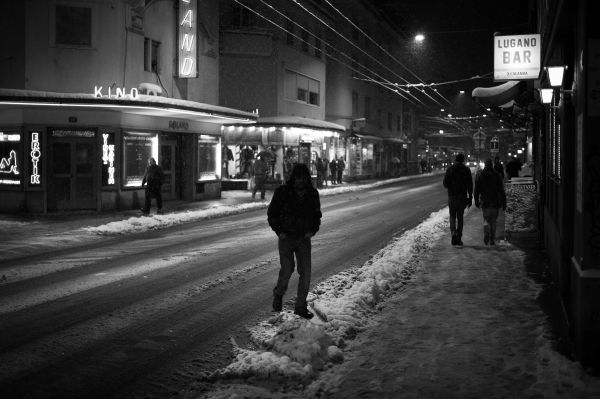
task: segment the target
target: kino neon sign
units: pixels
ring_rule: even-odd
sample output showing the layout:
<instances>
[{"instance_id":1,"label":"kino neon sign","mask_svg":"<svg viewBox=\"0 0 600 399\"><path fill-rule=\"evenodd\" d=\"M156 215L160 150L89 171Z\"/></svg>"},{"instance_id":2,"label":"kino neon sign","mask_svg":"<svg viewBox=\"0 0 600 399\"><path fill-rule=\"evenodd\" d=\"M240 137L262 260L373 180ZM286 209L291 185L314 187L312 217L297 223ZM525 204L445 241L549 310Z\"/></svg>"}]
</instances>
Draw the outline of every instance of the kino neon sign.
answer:
<instances>
[{"instance_id":1,"label":"kino neon sign","mask_svg":"<svg viewBox=\"0 0 600 399\"><path fill-rule=\"evenodd\" d=\"M197 5L196 0L179 0L179 7L178 30L178 76L181 78L193 78L197 77L197 67L196 63L197 57Z\"/></svg>"}]
</instances>

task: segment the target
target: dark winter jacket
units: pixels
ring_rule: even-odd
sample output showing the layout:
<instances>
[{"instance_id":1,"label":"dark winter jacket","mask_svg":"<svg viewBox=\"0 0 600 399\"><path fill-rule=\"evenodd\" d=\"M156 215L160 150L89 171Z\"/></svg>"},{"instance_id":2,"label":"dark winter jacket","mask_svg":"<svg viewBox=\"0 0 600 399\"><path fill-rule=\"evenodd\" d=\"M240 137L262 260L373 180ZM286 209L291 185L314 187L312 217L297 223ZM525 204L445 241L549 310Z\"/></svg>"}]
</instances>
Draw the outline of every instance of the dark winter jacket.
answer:
<instances>
[{"instance_id":1,"label":"dark winter jacket","mask_svg":"<svg viewBox=\"0 0 600 399\"><path fill-rule=\"evenodd\" d=\"M501 162L497 161L499 162L495 162L493 167L496 172L500 175L503 180L504 178L504 168Z\"/></svg>"},{"instance_id":2,"label":"dark winter jacket","mask_svg":"<svg viewBox=\"0 0 600 399\"><path fill-rule=\"evenodd\" d=\"M278 187L275 191L267 212L268 216L268 222L270 226L276 234L285 233L295 238L303 237L306 233L314 234L319 230L322 214L320 208L319 192L313 187L309 185L306 189L306 193L301 199L290 182Z\"/></svg>"},{"instance_id":3,"label":"dark winter jacket","mask_svg":"<svg viewBox=\"0 0 600 399\"><path fill-rule=\"evenodd\" d=\"M506 208L506 198L502 179L494 169L490 167L486 167L476 175L475 182L474 200L476 206L484 208Z\"/></svg>"},{"instance_id":4,"label":"dark winter jacket","mask_svg":"<svg viewBox=\"0 0 600 399\"><path fill-rule=\"evenodd\" d=\"M456 162L446 170L446 173L443 182L444 187L448 189L448 195L451 197L461 197L466 198L467 196L472 199L473 189L473 184L471 172L467 166L460 162Z\"/></svg>"},{"instance_id":5,"label":"dark winter jacket","mask_svg":"<svg viewBox=\"0 0 600 399\"><path fill-rule=\"evenodd\" d=\"M520 169L521 170L522 169L520 161L519 161L515 159L511 159L506 166L506 171L509 178L516 177L518 177Z\"/></svg>"},{"instance_id":6,"label":"dark winter jacket","mask_svg":"<svg viewBox=\"0 0 600 399\"><path fill-rule=\"evenodd\" d=\"M254 162L253 169L253 174L256 178L261 179L263 179L267 177L269 170L269 166L261 157Z\"/></svg>"},{"instance_id":7,"label":"dark winter jacket","mask_svg":"<svg viewBox=\"0 0 600 399\"><path fill-rule=\"evenodd\" d=\"M149 190L156 191L160 190L163 183L164 176L162 170L159 165L154 164L147 167L142 181L142 186L147 183Z\"/></svg>"}]
</instances>

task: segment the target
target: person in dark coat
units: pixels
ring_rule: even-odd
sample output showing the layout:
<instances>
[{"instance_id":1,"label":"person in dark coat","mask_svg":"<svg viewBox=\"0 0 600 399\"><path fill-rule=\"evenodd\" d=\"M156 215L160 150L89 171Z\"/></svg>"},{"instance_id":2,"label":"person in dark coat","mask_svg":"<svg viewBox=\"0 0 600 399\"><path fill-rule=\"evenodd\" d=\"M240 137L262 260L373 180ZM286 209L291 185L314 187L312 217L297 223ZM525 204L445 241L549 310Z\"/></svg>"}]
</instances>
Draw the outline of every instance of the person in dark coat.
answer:
<instances>
[{"instance_id":1,"label":"person in dark coat","mask_svg":"<svg viewBox=\"0 0 600 399\"><path fill-rule=\"evenodd\" d=\"M495 242L497 220L500 208L506 211L506 198L503 181L498 173L494 170L491 158L485 161L485 168L476 174L474 196L475 206L482 209L484 224L484 241L485 245L489 244L494 246Z\"/></svg>"},{"instance_id":2,"label":"person in dark coat","mask_svg":"<svg viewBox=\"0 0 600 399\"><path fill-rule=\"evenodd\" d=\"M339 158L336 165L337 177L337 182L338 184L342 184L343 181L342 180L343 172L346 166L343 158L341 157L339 157Z\"/></svg>"},{"instance_id":3,"label":"person in dark coat","mask_svg":"<svg viewBox=\"0 0 600 399\"><path fill-rule=\"evenodd\" d=\"M308 310L306 301L309 290L311 274L311 237L315 235L319 229L322 215L320 207L319 192L312 186L310 172L307 166L303 164L295 164L288 181L276 189L268 208L268 223L278 237L278 246L280 258L280 270L276 286L273 291L273 311L282 311L282 299L287 289L289 280L296 266L299 277L294 313L306 319L312 318L313 314Z\"/></svg>"},{"instance_id":4,"label":"person in dark coat","mask_svg":"<svg viewBox=\"0 0 600 399\"><path fill-rule=\"evenodd\" d=\"M157 213L162 213L162 194L161 190L164 178L163 172L160 166L158 166L154 158L150 157L148 160L148 165L142 180L142 187L146 184L145 195L145 205L142 209L142 212L147 215L150 211L152 198L156 198L157 209Z\"/></svg>"},{"instance_id":5,"label":"person in dark coat","mask_svg":"<svg viewBox=\"0 0 600 399\"><path fill-rule=\"evenodd\" d=\"M337 179L337 162L335 158L336 157L333 157L329 164L329 165L331 184L335 184Z\"/></svg>"},{"instance_id":6,"label":"person in dark coat","mask_svg":"<svg viewBox=\"0 0 600 399\"><path fill-rule=\"evenodd\" d=\"M493 170L494 169L501 177L503 181L504 179L504 168L499 158L499 157L496 156L494 160Z\"/></svg>"},{"instance_id":7,"label":"person in dark coat","mask_svg":"<svg viewBox=\"0 0 600 399\"><path fill-rule=\"evenodd\" d=\"M266 185L267 178L269 173L269 166L262 156L258 156L252 167L252 174L254 179L254 183L252 191L252 198L254 199L257 191L260 190L261 195L261 199L265 199Z\"/></svg>"},{"instance_id":8,"label":"person in dark coat","mask_svg":"<svg viewBox=\"0 0 600 399\"><path fill-rule=\"evenodd\" d=\"M464 163L465 158L463 154L458 154L455 159L455 163L449 167L446 171L443 183L444 187L448 189L448 199L450 218L450 228L452 236L451 241L452 245L463 245L461 238L462 238L464 210L472 205L473 189L473 183L470 169Z\"/></svg>"}]
</instances>

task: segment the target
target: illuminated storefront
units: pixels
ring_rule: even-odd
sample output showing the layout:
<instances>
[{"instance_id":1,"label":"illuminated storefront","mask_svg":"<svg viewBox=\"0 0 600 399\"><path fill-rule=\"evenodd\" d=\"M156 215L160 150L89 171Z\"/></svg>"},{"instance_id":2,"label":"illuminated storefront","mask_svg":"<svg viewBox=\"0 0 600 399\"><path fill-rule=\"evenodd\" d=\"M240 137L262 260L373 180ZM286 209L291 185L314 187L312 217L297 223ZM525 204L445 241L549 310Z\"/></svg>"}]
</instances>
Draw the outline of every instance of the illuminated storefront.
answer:
<instances>
[{"instance_id":1,"label":"illuminated storefront","mask_svg":"<svg viewBox=\"0 0 600 399\"><path fill-rule=\"evenodd\" d=\"M163 197L167 200L193 201L221 197L221 125L232 121L241 125L255 123L256 114L196 102L144 95L131 90L121 89L114 92L97 87L90 94L50 93L0 89L0 118L5 126L0 126L0 189L3 199L0 205L0 211L19 211L36 212L82 210L138 209L143 205L144 193L141 184L149 157L155 158L165 173Z\"/></svg>"}]
</instances>

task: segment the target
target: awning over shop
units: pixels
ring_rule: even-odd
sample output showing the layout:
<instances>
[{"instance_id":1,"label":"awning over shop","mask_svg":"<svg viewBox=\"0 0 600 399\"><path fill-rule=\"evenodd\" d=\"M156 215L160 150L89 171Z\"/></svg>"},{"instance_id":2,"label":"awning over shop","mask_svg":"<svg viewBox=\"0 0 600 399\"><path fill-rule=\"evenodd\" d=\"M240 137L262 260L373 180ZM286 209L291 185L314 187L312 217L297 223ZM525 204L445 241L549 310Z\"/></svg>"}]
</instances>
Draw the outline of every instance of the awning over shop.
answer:
<instances>
[{"instance_id":1,"label":"awning over shop","mask_svg":"<svg viewBox=\"0 0 600 399\"><path fill-rule=\"evenodd\" d=\"M259 117L256 124L258 126L294 127L303 128L307 128L319 130L328 130L342 132L346 130L344 126L326 121L314 119L295 116L277 116L275 117Z\"/></svg>"},{"instance_id":2,"label":"awning over shop","mask_svg":"<svg viewBox=\"0 0 600 399\"><path fill-rule=\"evenodd\" d=\"M481 104L488 106L505 106L510 102L517 98L524 90L524 83L520 81L509 81L497 86L491 87L477 87L472 92L473 99Z\"/></svg>"},{"instance_id":3,"label":"awning over shop","mask_svg":"<svg viewBox=\"0 0 600 399\"><path fill-rule=\"evenodd\" d=\"M11 89L0 89L0 109L59 107L66 109L86 109L91 110L114 111L137 115L154 116L172 119L183 119L198 122L205 122L217 124L232 123L246 124L255 122L259 114L219 106L180 99L149 95L139 94L133 89L126 93L122 91L113 91L109 92L96 89L96 93L64 93Z\"/></svg>"}]
</instances>

